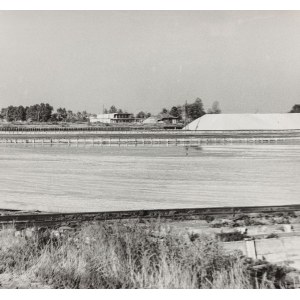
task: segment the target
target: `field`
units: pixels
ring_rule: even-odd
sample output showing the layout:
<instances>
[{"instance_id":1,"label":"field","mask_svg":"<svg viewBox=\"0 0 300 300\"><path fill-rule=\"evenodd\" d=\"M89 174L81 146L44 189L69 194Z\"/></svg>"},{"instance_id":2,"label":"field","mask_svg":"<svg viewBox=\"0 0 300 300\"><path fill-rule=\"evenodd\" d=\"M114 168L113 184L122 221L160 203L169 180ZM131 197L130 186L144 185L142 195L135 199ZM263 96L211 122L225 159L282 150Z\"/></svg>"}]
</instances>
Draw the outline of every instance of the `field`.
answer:
<instances>
[{"instance_id":1,"label":"field","mask_svg":"<svg viewBox=\"0 0 300 300\"><path fill-rule=\"evenodd\" d=\"M262 261L257 261L244 257L238 252L227 254L217 240L211 236L175 232L162 222L155 222L139 223L135 221L127 222L116 221L97 223L83 226L76 230L68 227L62 227L57 230L40 229L39 232L30 227L21 234L13 228L4 229L0 233L0 282L2 288L194 288L198 289L229 288L285 288L294 287L290 275L292 270L285 267L281 267Z\"/></svg>"}]
</instances>

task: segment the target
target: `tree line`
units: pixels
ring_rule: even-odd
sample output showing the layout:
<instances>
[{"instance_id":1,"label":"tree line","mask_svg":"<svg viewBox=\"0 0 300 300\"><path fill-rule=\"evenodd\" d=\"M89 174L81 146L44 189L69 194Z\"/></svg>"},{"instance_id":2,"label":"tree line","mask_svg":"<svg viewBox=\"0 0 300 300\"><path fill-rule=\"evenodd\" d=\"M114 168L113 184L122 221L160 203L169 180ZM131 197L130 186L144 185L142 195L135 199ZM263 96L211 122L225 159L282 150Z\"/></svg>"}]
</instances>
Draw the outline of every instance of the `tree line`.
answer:
<instances>
[{"instance_id":1,"label":"tree line","mask_svg":"<svg viewBox=\"0 0 300 300\"><path fill-rule=\"evenodd\" d=\"M66 122L87 121L90 115L90 114L85 111L81 112L74 113L70 110L66 110L66 108L58 108L54 113L53 108L50 104L46 103L42 103L24 107L23 105L18 106L9 106L6 108L2 108L0 114L0 119L5 119L10 122L15 121L21 121L44 122L52 122L61 121Z\"/></svg>"},{"instance_id":2,"label":"tree line","mask_svg":"<svg viewBox=\"0 0 300 300\"><path fill-rule=\"evenodd\" d=\"M58 108L54 113L53 107L48 103L41 103L25 107L21 105L19 106L10 106L1 109L0 118L10 122L15 121L49 122L68 122L87 121L92 114L88 113L85 111L75 113L72 111L65 108ZM221 113L218 102L214 103L211 109L205 112L201 98L198 98L192 103L186 103L182 105L173 106L169 109L163 108L159 115L166 114L178 118L179 121L183 120L188 122L198 118L207 113ZM127 111L116 107L114 104L108 109L104 109L103 113L127 113ZM145 119L153 115L149 112L140 111L134 116L139 119Z\"/></svg>"},{"instance_id":3,"label":"tree line","mask_svg":"<svg viewBox=\"0 0 300 300\"><path fill-rule=\"evenodd\" d=\"M66 108L58 108L54 113L53 107L47 103L42 103L24 107L23 105L18 106L10 106L1 109L0 115L0 119L5 119L10 122L15 121L49 122L75 122L79 121L86 122L92 114L88 113L85 111L75 113L71 110L67 110ZM212 107L205 111L202 99L197 98L194 102L190 103L187 102L182 105L173 106L169 109L165 108L161 109L160 115L169 115L178 118L179 121L190 122L206 114L220 114L221 110L218 102L213 102ZM104 113L127 113L127 111L116 107L114 104L108 109L104 109ZM141 119L145 119L151 116L150 112L139 111L135 117ZM290 113L300 113L300 104L295 104L290 111Z\"/></svg>"},{"instance_id":4,"label":"tree line","mask_svg":"<svg viewBox=\"0 0 300 300\"><path fill-rule=\"evenodd\" d=\"M205 111L203 103L201 99L200 98L196 98L195 102L190 103L186 102L186 103L182 105L172 106L170 109L164 108L161 110L160 115L169 115L178 118L179 121L183 121L188 122L192 121L208 113L209 114L217 114L221 113L221 110L217 101L213 103L212 107L207 110L207 112ZM137 114L137 117L143 118L147 118L147 114L142 111Z\"/></svg>"},{"instance_id":5,"label":"tree line","mask_svg":"<svg viewBox=\"0 0 300 300\"><path fill-rule=\"evenodd\" d=\"M295 104L292 108L290 112L291 113L300 113L300 104Z\"/></svg>"}]
</instances>

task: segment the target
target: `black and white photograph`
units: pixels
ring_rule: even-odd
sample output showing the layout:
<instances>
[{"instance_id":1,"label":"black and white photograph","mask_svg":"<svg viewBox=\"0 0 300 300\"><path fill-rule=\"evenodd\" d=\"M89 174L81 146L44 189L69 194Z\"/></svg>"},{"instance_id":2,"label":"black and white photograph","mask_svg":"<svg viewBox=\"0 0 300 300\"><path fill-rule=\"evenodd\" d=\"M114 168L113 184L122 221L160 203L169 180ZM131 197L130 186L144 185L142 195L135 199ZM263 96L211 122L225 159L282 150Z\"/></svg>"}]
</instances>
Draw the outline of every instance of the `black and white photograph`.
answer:
<instances>
[{"instance_id":1,"label":"black and white photograph","mask_svg":"<svg viewBox=\"0 0 300 300\"><path fill-rule=\"evenodd\" d=\"M300 10L79 10L1 10L0 20L0 289L159 289L198 289L300 289Z\"/></svg>"}]
</instances>

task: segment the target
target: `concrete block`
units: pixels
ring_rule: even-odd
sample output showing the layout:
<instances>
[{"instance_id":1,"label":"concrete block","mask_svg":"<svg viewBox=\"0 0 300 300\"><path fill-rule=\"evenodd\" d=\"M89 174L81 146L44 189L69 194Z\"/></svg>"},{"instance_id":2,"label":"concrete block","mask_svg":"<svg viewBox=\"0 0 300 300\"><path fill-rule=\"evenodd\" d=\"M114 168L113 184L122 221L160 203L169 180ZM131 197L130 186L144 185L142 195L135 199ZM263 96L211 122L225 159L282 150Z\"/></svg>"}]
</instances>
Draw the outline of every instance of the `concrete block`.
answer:
<instances>
[{"instance_id":1,"label":"concrete block","mask_svg":"<svg viewBox=\"0 0 300 300\"><path fill-rule=\"evenodd\" d=\"M253 240L249 241L245 241L246 249L246 255L251 258L256 259L256 252L255 241Z\"/></svg>"},{"instance_id":2,"label":"concrete block","mask_svg":"<svg viewBox=\"0 0 300 300\"><path fill-rule=\"evenodd\" d=\"M285 232L292 232L292 225L290 224L285 224L283 225L284 231Z\"/></svg>"},{"instance_id":3,"label":"concrete block","mask_svg":"<svg viewBox=\"0 0 300 300\"><path fill-rule=\"evenodd\" d=\"M257 255L265 255L270 254L274 252L284 252L284 248L281 240L279 239L263 239L261 240L256 240L256 249Z\"/></svg>"},{"instance_id":4,"label":"concrete block","mask_svg":"<svg viewBox=\"0 0 300 300\"><path fill-rule=\"evenodd\" d=\"M237 250L241 251L244 255L247 255L247 253L246 245L245 241L237 241L233 242L223 242L222 245L225 250L229 252Z\"/></svg>"}]
</instances>

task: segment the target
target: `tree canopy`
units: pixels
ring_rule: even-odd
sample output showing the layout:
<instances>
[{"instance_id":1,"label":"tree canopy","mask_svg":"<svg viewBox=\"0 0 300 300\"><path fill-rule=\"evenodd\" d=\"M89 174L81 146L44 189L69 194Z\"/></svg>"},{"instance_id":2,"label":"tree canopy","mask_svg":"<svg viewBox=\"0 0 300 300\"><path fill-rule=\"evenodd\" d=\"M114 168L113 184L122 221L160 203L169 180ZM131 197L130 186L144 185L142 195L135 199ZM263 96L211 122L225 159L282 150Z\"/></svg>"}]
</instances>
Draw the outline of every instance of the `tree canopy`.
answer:
<instances>
[{"instance_id":1,"label":"tree canopy","mask_svg":"<svg viewBox=\"0 0 300 300\"><path fill-rule=\"evenodd\" d=\"M117 113L117 108L113 105L112 105L109 110L108 113Z\"/></svg>"},{"instance_id":2,"label":"tree canopy","mask_svg":"<svg viewBox=\"0 0 300 300\"><path fill-rule=\"evenodd\" d=\"M171 111L169 112L171 116L172 114L172 116L180 118L182 114L182 108L179 106L174 106L169 110Z\"/></svg>"},{"instance_id":3,"label":"tree canopy","mask_svg":"<svg viewBox=\"0 0 300 300\"><path fill-rule=\"evenodd\" d=\"M300 104L295 104L291 110L290 113L300 113Z\"/></svg>"},{"instance_id":4,"label":"tree canopy","mask_svg":"<svg viewBox=\"0 0 300 300\"><path fill-rule=\"evenodd\" d=\"M168 113L172 116L176 117L180 120L183 120L187 122L190 122L202 116L206 113L204 109L202 100L200 98L196 98L194 102L192 103L188 103L186 102L185 104L181 105L174 106L169 110L165 108L162 109L161 113ZM218 108L218 104L217 104L213 107L214 111L215 111L219 110L219 114L221 112Z\"/></svg>"},{"instance_id":5,"label":"tree canopy","mask_svg":"<svg viewBox=\"0 0 300 300\"><path fill-rule=\"evenodd\" d=\"M36 122L61 121L65 122L84 121L88 120L89 115L86 111L74 113L70 110L66 110L66 108L58 108L54 114L53 112L53 108L50 104L46 103L42 103L38 104L32 105L28 107L20 106L9 106L6 108L2 108L0 114L0 118L5 119L9 122L16 121L31 121Z\"/></svg>"},{"instance_id":6,"label":"tree canopy","mask_svg":"<svg viewBox=\"0 0 300 300\"><path fill-rule=\"evenodd\" d=\"M212 108L208 109L208 112L206 113L211 114L220 114L221 112L221 110L219 106L219 102L217 101L215 101L214 103L213 101Z\"/></svg>"},{"instance_id":7,"label":"tree canopy","mask_svg":"<svg viewBox=\"0 0 300 300\"><path fill-rule=\"evenodd\" d=\"M186 110L187 112L187 118L191 120L189 121L192 121L204 115L205 113L203 106L202 100L199 98L198 98L191 104L187 104Z\"/></svg>"},{"instance_id":8,"label":"tree canopy","mask_svg":"<svg viewBox=\"0 0 300 300\"><path fill-rule=\"evenodd\" d=\"M138 118L145 119L146 117L146 113L142 111L140 111L140 112L136 114L136 118Z\"/></svg>"}]
</instances>

